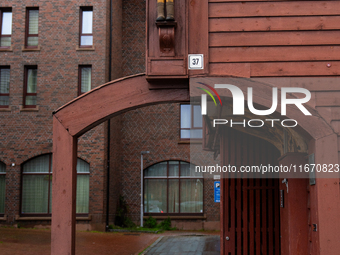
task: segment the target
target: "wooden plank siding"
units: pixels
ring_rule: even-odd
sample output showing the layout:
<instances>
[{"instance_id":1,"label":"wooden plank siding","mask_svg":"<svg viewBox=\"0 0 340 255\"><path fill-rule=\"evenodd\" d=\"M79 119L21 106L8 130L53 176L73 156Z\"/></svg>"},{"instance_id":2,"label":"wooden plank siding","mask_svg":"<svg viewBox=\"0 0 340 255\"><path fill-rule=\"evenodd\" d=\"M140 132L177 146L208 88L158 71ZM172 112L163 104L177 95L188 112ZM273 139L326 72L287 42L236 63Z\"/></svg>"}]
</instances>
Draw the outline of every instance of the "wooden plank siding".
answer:
<instances>
[{"instance_id":1,"label":"wooden plank siding","mask_svg":"<svg viewBox=\"0 0 340 255\"><path fill-rule=\"evenodd\" d=\"M215 76L269 77L298 76L340 76L340 1L235 1L209 0L209 74Z\"/></svg>"}]
</instances>

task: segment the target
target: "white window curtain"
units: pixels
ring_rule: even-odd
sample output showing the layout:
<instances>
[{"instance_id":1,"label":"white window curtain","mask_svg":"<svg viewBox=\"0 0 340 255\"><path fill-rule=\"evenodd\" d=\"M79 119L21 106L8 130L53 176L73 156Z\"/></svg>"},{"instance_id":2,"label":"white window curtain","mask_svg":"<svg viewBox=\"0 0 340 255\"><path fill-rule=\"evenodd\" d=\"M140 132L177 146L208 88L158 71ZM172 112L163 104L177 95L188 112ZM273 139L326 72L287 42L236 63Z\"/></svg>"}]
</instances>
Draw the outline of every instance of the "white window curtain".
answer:
<instances>
[{"instance_id":1,"label":"white window curtain","mask_svg":"<svg viewBox=\"0 0 340 255\"><path fill-rule=\"evenodd\" d=\"M24 164L23 168L22 199L22 213L48 213L48 204L49 184L51 184L51 176L49 172L50 155L44 155L35 158L31 160Z\"/></svg>"},{"instance_id":2,"label":"white window curtain","mask_svg":"<svg viewBox=\"0 0 340 255\"><path fill-rule=\"evenodd\" d=\"M10 69L6 68L7 69L0 69L0 94L7 94L9 93L10 74ZM2 96L0 95L0 105L9 105L9 96L5 95Z\"/></svg>"},{"instance_id":3,"label":"white window curtain","mask_svg":"<svg viewBox=\"0 0 340 255\"><path fill-rule=\"evenodd\" d=\"M47 154L35 158L24 164L23 169L22 198L22 213L31 214L44 214L53 212L52 211L52 154ZM83 160L78 158L77 163L77 178L76 209L76 213L89 213L89 164ZM0 195L1 193L1 186L0 187ZM51 172L48 172L50 168ZM1 185L1 179L0 184Z\"/></svg>"},{"instance_id":4,"label":"white window curtain","mask_svg":"<svg viewBox=\"0 0 340 255\"><path fill-rule=\"evenodd\" d=\"M77 178L76 209L76 213L84 213L84 214L89 212L89 168L90 168L88 163L83 160L78 158L77 161L77 174L78 172Z\"/></svg>"},{"instance_id":5,"label":"white window curtain","mask_svg":"<svg viewBox=\"0 0 340 255\"><path fill-rule=\"evenodd\" d=\"M36 93L37 91L37 69L28 69L27 72L27 93ZM26 105L36 105L36 96L26 96Z\"/></svg>"},{"instance_id":6,"label":"white window curtain","mask_svg":"<svg viewBox=\"0 0 340 255\"><path fill-rule=\"evenodd\" d=\"M5 208L5 181L6 165L4 163L0 162L0 214L4 214Z\"/></svg>"},{"instance_id":7,"label":"white window curtain","mask_svg":"<svg viewBox=\"0 0 340 255\"><path fill-rule=\"evenodd\" d=\"M91 67L82 67L81 72L81 93L83 93L87 92L91 90Z\"/></svg>"},{"instance_id":8,"label":"white window curtain","mask_svg":"<svg viewBox=\"0 0 340 255\"><path fill-rule=\"evenodd\" d=\"M38 26L39 14L39 10L29 10L29 21L28 34L31 35L37 35L38 33ZM27 45L30 46L37 46L38 44L38 36L28 36Z\"/></svg>"},{"instance_id":9,"label":"white window curtain","mask_svg":"<svg viewBox=\"0 0 340 255\"><path fill-rule=\"evenodd\" d=\"M165 161L151 166L144 171L144 213L203 213L203 174L195 172L195 166L187 162L175 161Z\"/></svg>"}]
</instances>

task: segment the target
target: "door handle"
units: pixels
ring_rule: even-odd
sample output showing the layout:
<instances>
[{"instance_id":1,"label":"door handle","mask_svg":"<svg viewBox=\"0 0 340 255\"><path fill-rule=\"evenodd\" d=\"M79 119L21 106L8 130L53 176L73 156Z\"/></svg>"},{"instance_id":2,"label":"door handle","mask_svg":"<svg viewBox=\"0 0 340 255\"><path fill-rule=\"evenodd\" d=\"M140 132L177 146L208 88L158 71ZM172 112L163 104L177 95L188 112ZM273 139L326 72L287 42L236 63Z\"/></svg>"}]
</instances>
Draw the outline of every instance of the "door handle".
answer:
<instances>
[{"instance_id":1,"label":"door handle","mask_svg":"<svg viewBox=\"0 0 340 255\"><path fill-rule=\"evenodd\" d=\"M229 236L226 236L226 240L229 241L230 240Z\"/></svg>"}]
</instances>

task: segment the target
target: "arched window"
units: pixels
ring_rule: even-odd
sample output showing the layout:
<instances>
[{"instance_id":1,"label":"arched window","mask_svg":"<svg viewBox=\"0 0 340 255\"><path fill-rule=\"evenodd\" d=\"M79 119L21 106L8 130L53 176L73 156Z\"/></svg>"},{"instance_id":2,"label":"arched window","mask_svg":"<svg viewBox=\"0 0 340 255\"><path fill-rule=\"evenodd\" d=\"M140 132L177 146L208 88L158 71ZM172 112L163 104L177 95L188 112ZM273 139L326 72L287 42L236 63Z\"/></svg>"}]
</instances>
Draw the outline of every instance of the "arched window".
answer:
<instances>
[{"instance_id":1,"label":"arched window","mask_svg":"<svg viewBox=\"0 0 340 255\"><path fill-rule=\"evenodd\" d=\"M23 164L22 175L22 191L21 214L28 215L50 215L52 207L52 154L47 154L45 155L39 156L32 159ZM87 214L89 205L89 164L78 158L77 163L77 195L76 212L78 213Z\"/></svg>"},{"instance_id":2,"label":"arched window","mask_svg":"<svg viewBox=\"0 0 340 255\"><path fill-rule=\"evenodd\" d=\"M2 216L4 215L5 207L5 183L6 165L4 163L0 162L0 215Z\"/></svg>"},{"instance_id":3,"label":"arched window","mask_svg":"<svg viewBox=\"0 0 340 255\"><path fill-rule=\"evenodd\" d=\"M144 215L163 214L171 215L180 214L203 214L203 174L195 171L194 165L181 161L167 161L165 162L157 163L144 170Z\"/></svg>"}]
</instances>

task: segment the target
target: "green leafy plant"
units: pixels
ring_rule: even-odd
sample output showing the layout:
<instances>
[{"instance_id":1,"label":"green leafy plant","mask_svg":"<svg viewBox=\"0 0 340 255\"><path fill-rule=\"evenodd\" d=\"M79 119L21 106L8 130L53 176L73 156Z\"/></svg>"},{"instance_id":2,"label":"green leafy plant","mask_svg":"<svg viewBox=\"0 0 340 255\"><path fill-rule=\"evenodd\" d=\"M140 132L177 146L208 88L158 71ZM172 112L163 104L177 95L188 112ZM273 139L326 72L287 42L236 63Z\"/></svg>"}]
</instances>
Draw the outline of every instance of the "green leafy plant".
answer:
<instances>
[{"instance_id":1,"label":"green leafy plant","mask_svg":"<svg viewBox=\"0 0 340 255\"><path fill-rule=\"evenodd\" d=\"M171 225L171 220L169 216L168 218L161 222L159 226L164 230L172 230Z\"/></svg>"},{"instance_id":2,"label":"green leafy plant","mask_svg":"<svg viewBox=\"0 0 340 255\"><path fill-rule=\"evenodd\" d=\"M147 228L155 228L157 227L157 223L156 219L151 216L149 218L145 220L145 222L144 226Z\"/></svg>"}]
</instances>

